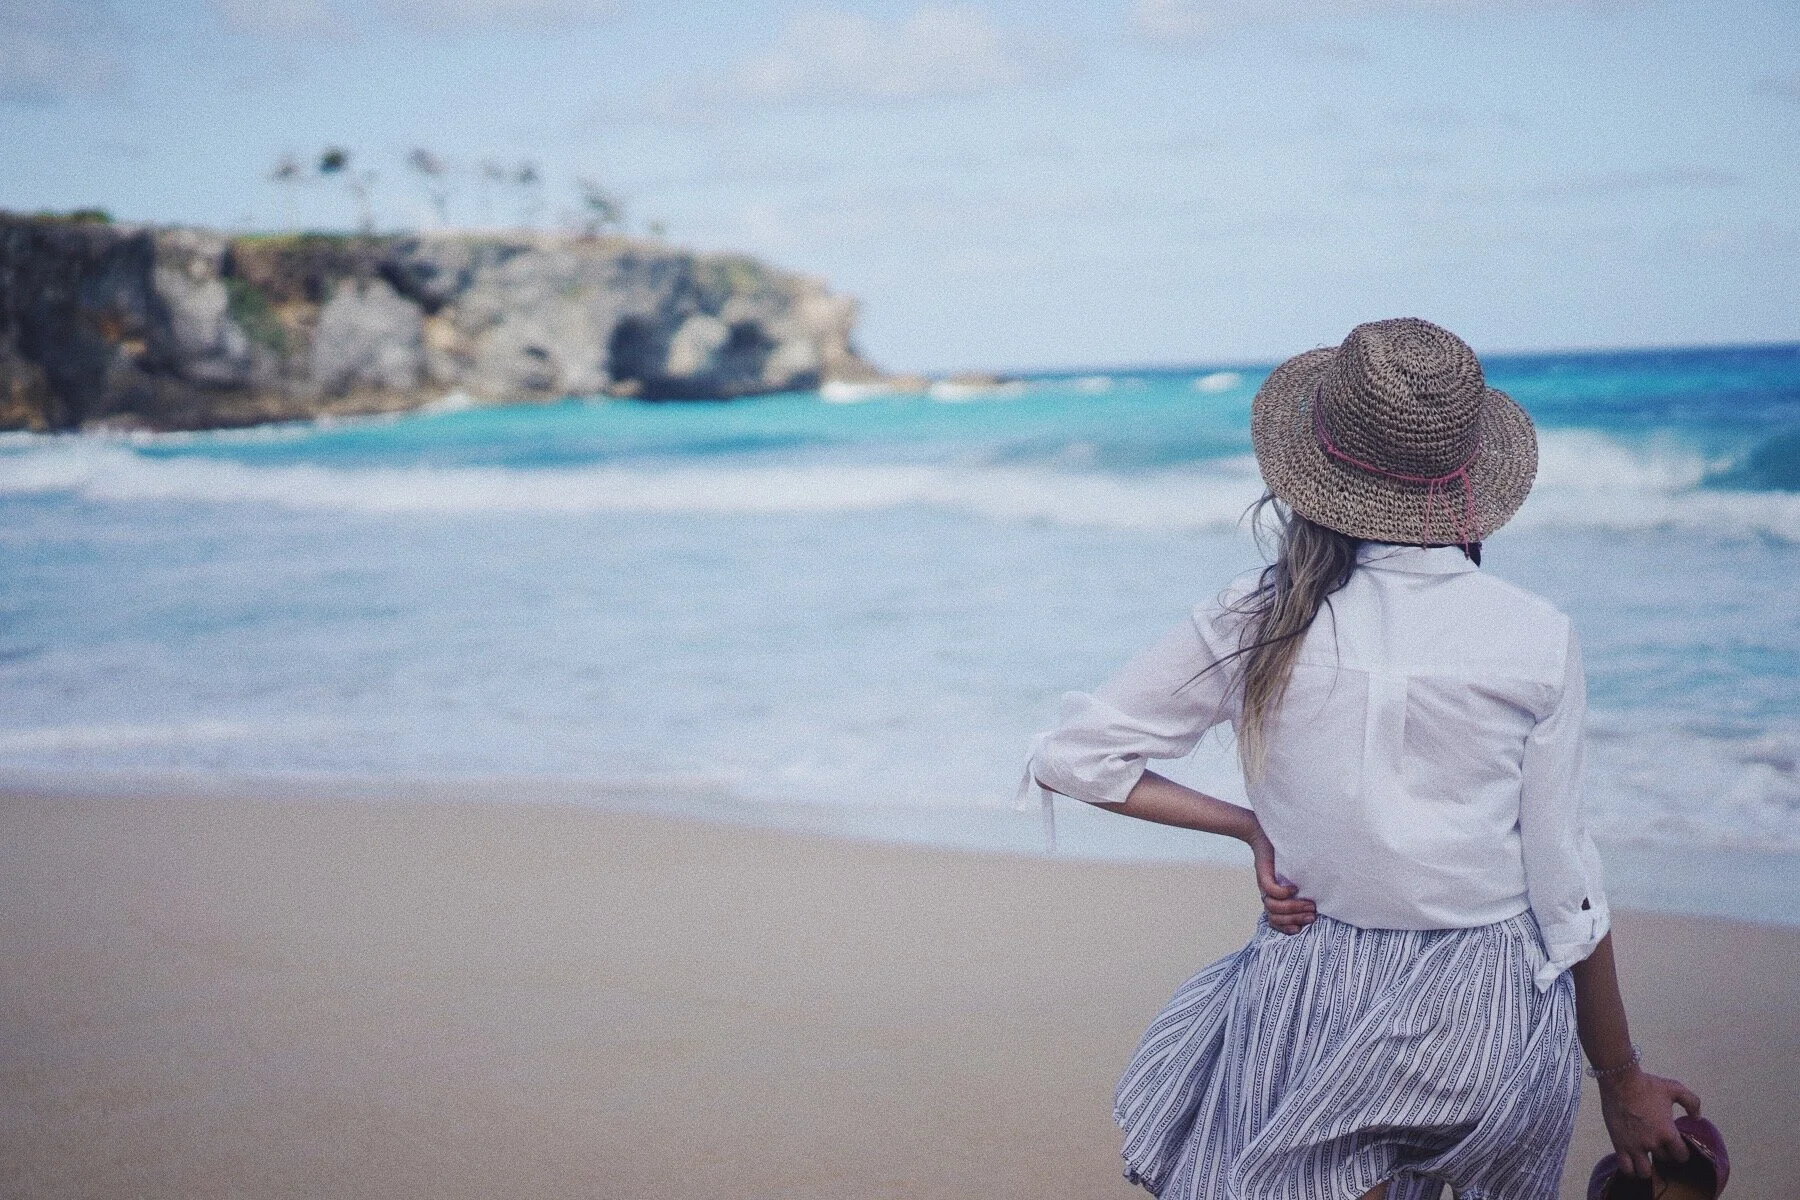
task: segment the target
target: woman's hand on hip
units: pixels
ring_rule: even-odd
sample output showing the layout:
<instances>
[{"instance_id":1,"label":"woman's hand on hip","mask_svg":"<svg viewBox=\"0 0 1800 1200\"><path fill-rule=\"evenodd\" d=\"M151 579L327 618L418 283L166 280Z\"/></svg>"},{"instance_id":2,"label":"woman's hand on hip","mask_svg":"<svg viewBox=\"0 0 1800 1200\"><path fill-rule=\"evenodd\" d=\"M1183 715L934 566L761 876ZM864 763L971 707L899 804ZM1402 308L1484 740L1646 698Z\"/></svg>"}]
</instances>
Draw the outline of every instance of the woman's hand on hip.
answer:
<instances>
[{"instance_id":1,"label":"woman's hand on hip","mask_svg":"<svg viewBox=\"0 0 1800 1200\"><path fill-rule=\"evenodd\" d=\"M1276 872L1274 848L1259 825L1246 840L1253 851L1257 881L1268 923L1279 932L1290 935L1299 933L1316 919L1316 908L1312 900L1299 897L1297 886Z\"/></svg>"},{"instance_id":2,"label":"woman's hand on hip","mask_svg":"<svg viewBox=\"0 0 1800 1200\"><path fill-rule=\"evenodd\" d=\"M1700 1097L1676 1080L1656 1076L1635 1068L1616 1077L1601 1079L1600 1094L1603 1118L1624 1173L1646 1179L1652 1178L1652 1155L1664 1161L1684 1162L1689 1158L1689 1149L1673 1123L1673 1105L1679 1104L1691 1115L1700 1115Z\"/></svg>"},{"instance_id":3,"label":"woman's hand on hip","mask_svg":"<svg viewBox=\"0 0 1800 1200\"><path fill-rule=\"evenodd\" d=\"M1255 859L1257 880L1270 925L1286 934L1298 933L1317 917L1313 901L1297 897L1298 888L1275 871L1274 850L1253 810L1203 794L1146 769L1123 802L1096 803L1096 807L1156 823L1237 838L1251 847Z\"/></svg>"}]
</instances>

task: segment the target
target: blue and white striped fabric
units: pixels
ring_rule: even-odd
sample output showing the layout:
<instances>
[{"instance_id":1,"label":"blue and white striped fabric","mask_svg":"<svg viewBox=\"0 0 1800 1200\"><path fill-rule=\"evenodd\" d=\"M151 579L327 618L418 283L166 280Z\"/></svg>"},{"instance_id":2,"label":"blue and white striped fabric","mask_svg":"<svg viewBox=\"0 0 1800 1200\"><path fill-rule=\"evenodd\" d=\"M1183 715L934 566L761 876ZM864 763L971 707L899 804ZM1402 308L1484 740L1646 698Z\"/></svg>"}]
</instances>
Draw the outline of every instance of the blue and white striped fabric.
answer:
<instances>
[{"instance_id":1,"label":"blue and white striped fabric","mask_svg":"<svg viewBox=\"0 0 1800 1200\"><path fill-rule=\"evenodd\" d=\"M1282 935L1263 923L1245 948L1210 965L1182 986L1150 1027L1117 1090L1115 1116L1125 1133L1125 1176L1166 1200L1352 1200L1391 1177L1390 1200L1437 1200L1447 1182L1460 1200L1555 1200L1581 1092L1572 982L1566 973L1541 993L1532 978L1545 953L1529 912L1487 926L1436 930L1366 929L1322 917L1300 934Z\"/></svg>"}]
</instances>

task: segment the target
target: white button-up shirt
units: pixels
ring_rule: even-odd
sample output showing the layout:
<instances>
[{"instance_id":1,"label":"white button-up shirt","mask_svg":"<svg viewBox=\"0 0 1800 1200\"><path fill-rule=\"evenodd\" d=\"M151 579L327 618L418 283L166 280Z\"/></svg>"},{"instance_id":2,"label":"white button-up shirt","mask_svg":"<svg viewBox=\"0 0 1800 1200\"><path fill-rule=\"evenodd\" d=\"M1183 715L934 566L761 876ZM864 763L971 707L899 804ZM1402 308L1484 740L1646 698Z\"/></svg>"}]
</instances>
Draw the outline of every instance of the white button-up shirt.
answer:
<instances>
[{"instance_id":1,"label":"white button-up shirt","mask_svg":"<svg viewBox=\"0 0 1800 1200\"><path fill-rule=\"evenodd\" d=\"M1536 974L1540 989L1589 954L1610 926L1599 860L1580 811L1586 684L1571 621L1550 603L1479 570L1459 549L1365 545L1349 583L1331 597L1304 637L1285 698L1266 728L1267 766L1246 789L1275 851L1277 868L1325 915L1366 928L1470 928L1532 911L1544 937L1546 959ZM1091 803L1123 802L1151 760L1184 757L1209 727L1242 717L1237 662L1206 670L1237 647L1243 618L1227 610L1257 582L1252 572L1123 668L1094 693L1065 694L1059 726L1035 741L1026 776L1045 789Z\"/></svg>"}]
</instances>

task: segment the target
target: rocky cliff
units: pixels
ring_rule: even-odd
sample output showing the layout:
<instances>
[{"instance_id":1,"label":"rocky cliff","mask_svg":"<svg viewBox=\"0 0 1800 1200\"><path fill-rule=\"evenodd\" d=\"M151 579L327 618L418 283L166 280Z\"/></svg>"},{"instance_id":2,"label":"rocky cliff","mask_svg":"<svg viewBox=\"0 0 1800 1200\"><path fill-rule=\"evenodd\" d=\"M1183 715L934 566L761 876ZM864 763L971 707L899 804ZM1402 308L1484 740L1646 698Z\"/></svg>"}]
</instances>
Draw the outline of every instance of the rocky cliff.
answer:
<instances>
[{"instance_id":1,"label":"rocky cliff","mask_svg":"<svg viewBox=\"0 0 1800 1200\"><path fill-rule=\"evenodd\" d=\"M449 235L389 237L243 236L0 214L0 429L62 430L98 426L189 429L411 408L456 391L485 402L520 402L601 393L657 399L714 399L875 378L852 346L855 301L831 293L821 282L740 257L700 255L621 238Z\"/></svg>"}]
</instances>

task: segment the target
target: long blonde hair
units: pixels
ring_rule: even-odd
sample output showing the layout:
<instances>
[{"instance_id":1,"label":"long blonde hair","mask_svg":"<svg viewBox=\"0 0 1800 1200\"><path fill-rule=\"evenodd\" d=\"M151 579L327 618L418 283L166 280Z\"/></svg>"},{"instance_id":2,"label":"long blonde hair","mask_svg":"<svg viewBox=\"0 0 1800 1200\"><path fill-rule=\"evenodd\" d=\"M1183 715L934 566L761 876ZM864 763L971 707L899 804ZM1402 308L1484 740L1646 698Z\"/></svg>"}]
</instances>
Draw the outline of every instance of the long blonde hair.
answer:
<instances>
[{"instance_id":1,"label":"long blonde hair","mask_svg":"<svg viewBox=\"0 0 1800 1200\"><path fill-rule=\"evenodd\" d=\"M1275 553L1271 564L1262 571L1256 587L1229 605L1226 611L1242 616L1239 648L1207 667L1208 671L1236 662L1243 706L1237 729L1239 759L1247 778L1259 778L1266 764L1267 730L1287 691L1301 644L1322 607L1329 609L1329 598L1351 580L1364 539L1351 537L1301 516L1268 492L1250 509L1250 521L1260 543L1274 526ZM1478 541L1463 548L1476 565L1481 561Z\"/></svg>"}]
</instances>

